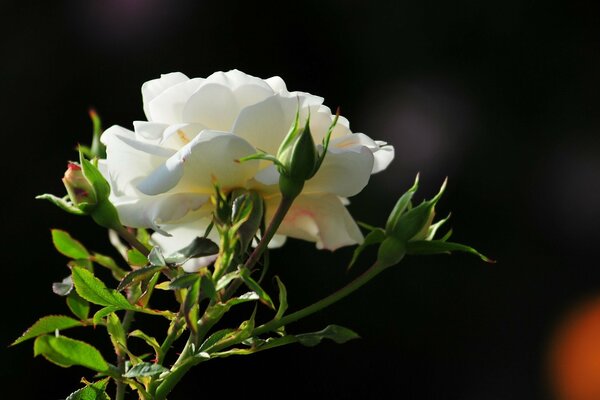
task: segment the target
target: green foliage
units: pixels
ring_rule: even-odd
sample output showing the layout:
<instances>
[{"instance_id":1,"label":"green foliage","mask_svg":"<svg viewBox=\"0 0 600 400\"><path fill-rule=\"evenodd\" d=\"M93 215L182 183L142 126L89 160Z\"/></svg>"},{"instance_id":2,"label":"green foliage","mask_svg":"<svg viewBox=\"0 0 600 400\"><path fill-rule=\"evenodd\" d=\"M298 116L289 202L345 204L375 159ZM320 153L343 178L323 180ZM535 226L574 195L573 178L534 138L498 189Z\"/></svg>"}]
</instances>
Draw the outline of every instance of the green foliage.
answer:
<instances>
[{"instance_id":1,"label":"green foliage","mask_svg":"<svg viewBox=\"0 0 600 400\"><path fill-rule=\"evenodd\" d=\"M281 318L285 313L288 307L287 296L287 291L285 286L278 276L275 276L279 291L279 304L276 315L274 319L277 320Z\"/></svg>"},{"instance_id":2,"label":"green foliage","mask_svg":"<svg viewBox=\"0 0 600 400\"><path fill-rule=\"evenodd\" d=\"M135 249L129 249L127 252L127 260L130 265L139 267L146 266L149 262L146 256L142 254L139 250Z\"/></svg>"},{"instance_id":3,"label":"green foliage","mask_svg":"<svg viewBox=\"0 0 600 400\"><path fill-rule=\"evenodd\" d=\"M329 325L321 331L310 333L295 335L299 343L305 346L312 347L317 345L324 339L328 339L334 341L335 343L342 344L350 340L361 338L358 334L347 328L336 325Z\"/></svg>"},{"instance_id":4,"label":"green foliage","mask_svg":"<svg viewBox=\"0 0 600 400\"><path fill-rule=\"evenodd\" d=\"M126 378L151 377L157 376L169 370L168 369L158 364L151 363L145 362L140 363L134 366L126 372L123 376Z\"/></svg>"},{"instance_id":5,"label":"green foliage","mask_svg":"<svg viewBox=\"0 0 600 400\"><path fill-rule=\"evenodd\" d=\"M44 335L37 338L34 344L34 356L42 355L51 362L63 367L69 367L75 365L82 366L100 372L105 372L109 370L109 365L104 359L99 351L94 347L84 342L61 336Z\"/></svg>"},{"instance_id":6,"label":"green foliage","mask_svg":"<svg viewBox=\"0 0 600 400\"><path fill-rule=\"evenodd\" d=\"M117 291L121 291L135 283L146 280L152 277L156 273L160 271L166 267L161 266L152 265L140 268L129 273L122 279L117 288Z\"/></svg>"},{"instance_id":7,"label":"green foliage","mask_svg":"<svg viewBox=\"0 0 600 400\"><path fill-rule=\"evenodd\" d=\"M181 265L190 259L195 258L213 255L219 252L219 246L208 238L196 237L189 245L178 251L165 257L166 263L170 265Z\"/></svg>"},{"instance_id":8,"label":"green foliage","mask_svg":"<svg viewBox=\"0 0 600 400\"><path fill-rule=\"evenodd\" d=\"M70 234L65 231L57 229L52 229L52 240L55 247L60 253L70 258L75 259L86 259L90 257L90 255L86 248L78 241L71 237Z\"/></svg>"},{"instance_id":9,"label":"green foliage","mask_svg":"<svg viewBox=\"0 0 600 400\"><path fill-rule=\"evenodd\" d=\"M264 304L273 310L275 310L274 304L270 297L254 279L250 276L250 272L245 268L240 268L239 273L241 278L245 284L259 296L259 300Z\"/></svg>"},{"instance_id":10,"label":"green foliage","mask_svg":"<svg viewBox=\"0 0 600 400\"><path fill-rule=\"evenodd\" d=\"M120 267L118 265L111 257L101 254L97 253L93 253L93 254L90 258L90 260L105 268L109 269L112 273L113 277L118 280L121 280L128 273Z\"/></svg>"},{"instance_id":11,"label":"green foliage","mask_svg":"<svg viewBox=\"0 0 600 400\"><path fill-rule=\"evenodd\" d=\"M106 324L107 330L109 334L110 339L117 354L121 354L123 349L127 349L127 343L126 334L119 318L113 311L112 313L108 314L106 320Z\"/></svg>"},{"instance_id":12,"label":"green foliage","mask_svg":"<svg viewBox=\"0 0 600 400\"><path fill-rule=\"evenodd\" d=\"M78 390L68 396L66 400L110 400L110 397L106 393L106 389L110 378L106 378L102 380L92 383L88 383L85 387Z\"/></svg>"},{"instance_id":13,"label":"green foliage","mask_svg":"<svg viewBox=\"0 0 600 400\"><path fill-rule=\"evenodd\" d=\"M494 263L495 261L490 259L473 248L462 244L437 240L425 240L421 241L413 241L408 243L407 248L407 254L423 255L442 254L444 253L449 254L455 251L470 253L479 257L484 261L490 263Z\"/></svg>"},{"instance_id":14,"label":"green foliage","mask_svg":"<svg viewBox=\"0 0 600 400\"><path fill-rule=\"evenodd\" d=\"M80 319L83 320L88 319L90 307L89 302L79 296L76 291L71 291L66 298L67 305L71 312Z\"/></svg>"},{"instance_id":15,"label":"green foliage","mask_svg":"<svg viewBox=\"0 0 600 400\"><path fill-rule=\"evenodd\" d=\"M105 306L115 307L118 309L135 309L135 307L131 305L125 297L115 290L107 288L103 282L94 276L91 272L79 267L73 267L72 272L73 280L76 291L82 298L94 304Z\"/></svg>"},{"instance_id":16,"label":"green foliage","mask_svg":"<svg viewBox=\"0 0 600 400\"><path fill-rule=\"evenodd\" d=\"M156 356L157 359L161 358L161 354L162 352L161 348L159 344L155 338L148 335L138 329L133 331L128 335L131 337L135 337L143 340L151 347L152 347L155 352Z\"/></svg>"},{"instance_id":17,"label":"green foliage","mask_svg":"<svg viewBox=\"0 0 600 400\"><path fill-rule=\"evenodd\" d=\"M83 325L81 322L69 317L60 315L49 315L41 318L37 321L29 328L17 339L10 345L13 346L29 339L31 339L41 335L49 333Z\"/></svg>"}]
</instances>

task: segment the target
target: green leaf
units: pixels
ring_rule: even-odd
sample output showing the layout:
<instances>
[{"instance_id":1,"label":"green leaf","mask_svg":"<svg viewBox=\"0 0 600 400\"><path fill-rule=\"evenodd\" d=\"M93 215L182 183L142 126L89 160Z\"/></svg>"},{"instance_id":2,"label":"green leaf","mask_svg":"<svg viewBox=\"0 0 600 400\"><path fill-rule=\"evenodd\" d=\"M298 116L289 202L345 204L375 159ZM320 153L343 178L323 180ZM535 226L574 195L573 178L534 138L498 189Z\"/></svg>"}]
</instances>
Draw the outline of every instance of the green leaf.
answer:
<instances>
[{"instance_id":1,"label":"green leaf","mask_svg":"<svg viewBox=\"0 0 600 400\"><path fill-rule=\"evenodd\" d=\"M78 241L73 238L65 231L57 229L51 229L52 236L52 240L55 247L60 253L64 255L73 259L86 259L90 257L90 255L84 246Z\"/></svg>"},{"instance_id":2,"label":"green leaf","mask_svg":"<svg viewBox=\"0 0 600 400\"><path fill-rule=\"evenodd\" d=\"M216 286L216 290L219 291L226 287L231 281L240 277L240 275L238 271L233 271L222 276L218 281Z\"/></svg>"},{"instance_id":3,"label":"green leaf","mask_svg":"<svg viewBox=\"0 0 600 400\"><path fill-rule=\"evenodd\" d=\"M210 335L201 345L198 350L200 352L206 351L219 342L225 337L235 330L231 329L222 329Z\"/></svg>"},{"instance_id":4,"label":"green leaf","mask_svg":"<svg viewBox=\"0 0 600 400\"><path fill-rule=\"evenodd\" d=\"M126 271L119 267L115 261L111 257L97 253L92 253L91 260L102 266L111 270L112 274L116 279L121 280L127 273Z\"/></svg>"},{"instance_id":5,"label":"green leaf","mask_svg":"<svg viewBox=\"0 0 600 400\"><path fill-rule=\"evenodd\" d=\"M34 197L37 199L46 200L57 206L63 210L72 214L77 215L85 215L85 213L77 207L73 205L69 200L68 202L68 196L64 197L65 198L60 198L51 194L44 194Z\"/></svg>"},{"instance_id":6,"label":"green leaf","mask_svg":"<svg viewBox=\"0 0 600 400\"><path fill-rule=\"evenodd\" d=\"M102 308L95 313L92 319L93 325L97 325L101 323L103 318L107 317L110 314L116 311L120 310L120 308L118 307L112 306L108 306L103 308Z\"/></svg>"},{"instance_id":7,"label":"green leaf","mask_svg":"<svg viewBox=\"0 0 600 400\"><path fill-rule=\"evenodd\" d=\"M198 330L198 311L199 305L198 305L200 290L200 283L201 279L199 275L196 275L196 280L187 290L183 306L184 315L189 329L195 334Z\"/></svg>"},{"instance_id":8,"label":"green leaf","mask_svg":"<svg viewBox=\"0 0 600 400\"><path fill-rule=\"evenodd\" d=\"M89 384L85 387L78 390L68 396L66 400L110 400L110 398L105 391L110 378L105 378L103 380Z\"/></svg>"},{"instance_id":9,"label":"green leaf","mask_svg":"<svg viewBox=\"0 0 600 400\"><path fill-rule=\"evenodd\" d=\"M133 271L127 274L122 280L117 287L117 291L121 291L133 284L150 278L157 272L159 272L166 267L154 265L149 265L151 266L141 268Z\"/></svg>"},{"instance_id":10,"label":"green leaf","mask_svg":"<svg viewBox=\"0 0 600 400\"><path fill-rule=\"evenodd\" d=\"M115 290L107 288L102 281L95 277L91 272L79 267L74 267L72 270L72 275L75 288L78 294L83 298L96 305L117 307L117 309L135 309L135 307L131 305L125 297Z\"/></svg>"},{"instance_id":11,"label":"green leaf","mask_svg":"<svg viewBox=\"0 0 600 400\"><path fill-rule=\"evenodd\" d=\"M62 330L83 325L81 322L69 317L60 315L49 315L41 318L37 321L29 328L17 339L10 345L13 346L29 339L48 333L53 333L58 330Z\"/></svg>"},{"instance_id":12,"label":"green leaf","mask_svg":"<svg viewBox=\"0 0 600 400\"><path fill-rule=\"evenodd\" d=\"M414 255L427 255L447 253L457 251L469 253L477 256L487 263L495 263L495 261L490 259L469 246L457 243L438 240L430 241L422 240L424 241L412 241L407 244L407 253Z\"/></svg>"},{"instance_id":13,"label":"green leaf","mask_svg":"<svg viewBox=\"0 0 600 400\"><path fill-rule=\"evenodd\" d=\"M165 257L166 262L169 264L180 265L192 258L202 257L216 254L220 251L218 245L208 238L196 237L189 245Z\"/></svg>"},{"instance_id":14,"label":"green leaf","mask_svg":"<svg viewBox=\"0 0 600 400\"><path fill-rule=\"evenodd\" d=\"M121 354L121 349L127 349L126 339L126 335L119 318L114 312L107 315L107 323L106 327L113 345L117 354Z\"/></svg>"},{"instance_id":15,"label":"green leaf","mask_svg":"<svg viewBox=\"0 0 600 400\"><path fill-rule=\"evenodd\" d=\"M274 304L270 297L254 279L250 275L250 271L246 268L240 268L239 273L241 278L248 287L249 288L258 294L261 302L266 305L273 310L275 310Z\"/></svg>"},{"instance_id":16,"label":"green leaf","mask_svg":"<svg viewBox=\"0 0 600 400\"><path fill-rule=\"evenodd\" d=\"M66 298L67 305L73 314L82 320L88 319L90 307L89 302L79 296L76 291L71 291Z\"/></svg>"},{"instance_id":17,"label":"green leaf","mask_svg":"<svg viewBox=\"0 0 600 400\"><path fill-rule=\"evenodd\" d=\"M42 355L51 362L63 367L69 367L75 365L79 365L100 372L106 372L110 367L96 348L84 342L61 336L44 335L37 338L34 344L34 356Z\"/></svg>"},{"instance_id":18,"label":"green leaf","mask_svg":"<svg viewBox=\"0 0 600 400\"><path fill-rule=\"evenodd\" d=\"M158 364L144 362L139 364L138 364L133 367L126 372L123 376L126 378L149 377L157 376L164 372L169 370Z\"/></svg>"},{"instance_id":19,"label":"green leaf","mask_svg":"<svg viewBox=\"0 0 600 400\"><path fill-rule=\"evenodd\" d=\"M360 255L368 246L376 244L383 242L386 236L384 230L379 228L375 228L375 229L368 233L364 240L354 251L351 261L348 266L348 270L354 265Z\"/></svg>"},{"instance_id":20,"label":"green leaf","mask_svg":"<svg viewBox=\"0 0 600 400\"><path fill-rule=\"evenodd\" d=\"M153 348L156 354L157 358L162 358L161 356L162 350L161 352L161 347L160 345L155 338L146 334L142 331L138 329L133 331L128 335L131 337L135 337L144 340L147 344Z\"/></svg>"},{"instance_id":21,"label":"green leaf","mask_svg":"<svg viewBox=\"0 0 600 400\"><path fill-rule=\"evenodd\" d=\"M184 273L173 280L169 284L169 289L172 290L186 289L190 287L195 284L200 277L197 273Z\"/></svg>"},{"instance_id":22,"label":"green leaf","mask_svg":"<svg viewBox=\"0 0 600 400\"><path fill-rule=\"evenodd\" d=\"M145 266L149 263L147 257L142 254L139 250L135 249L129 249L127 252L127 260L130 265L134 266L138 266L140 267Z\"/></svg>"},{"instance_id":23,"label":"green leaf","mask_svg":"<svg viewBox=\"0 0 600 400\"><path fill-rule=\"evenodd\" d=\"M278 309L276 315L274 319L277 320L281 318L284 314L288 307L287 298L287 291L285 286L278 276L275 276L276 281L279 289L279 304Z\"/></svg>"},{"instance_id":24,"label":"green leaf","mask_svg":"<svg viewBox=\"0 0 600 400\"><path fill-rule=\"evenodd\" d=\"M201 282L201 294L207 298L216 301L217 297L217 292L211 275L209 274L205 274L207 275L203 275Z\"/></svg>"},{"instance_id":25,"label":"green leaf","mask_svg":"<svg viewBox=\"0 0 600 400\"><path fill-rule=\"evenodd\" d=\"M295 336L301 344L308 347L312 347L317 345L324 339L329 339L339 344L341 344L354 339L361 338L358 334L347 328L336 325L329 325L321 331L297 335Z\"/></svg>"}]
</instances>

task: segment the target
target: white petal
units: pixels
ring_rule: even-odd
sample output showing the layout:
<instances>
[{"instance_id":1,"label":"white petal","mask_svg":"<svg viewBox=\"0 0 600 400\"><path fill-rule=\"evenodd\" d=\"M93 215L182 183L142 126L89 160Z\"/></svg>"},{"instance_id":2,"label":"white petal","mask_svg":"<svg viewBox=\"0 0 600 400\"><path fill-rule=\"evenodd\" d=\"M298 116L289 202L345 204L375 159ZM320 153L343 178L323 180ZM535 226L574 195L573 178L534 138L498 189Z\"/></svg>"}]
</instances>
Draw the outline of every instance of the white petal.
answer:
<instances>
[{"instance_id":1,"label":"white petal","mask_svg":"<svg viewBox=\"0 0 600 400\"><path fill-rule=\"evenodd\" d=\"M206 129L206 126L196 123L185 123L181 124L177 124L171 125L164 131L162 140L160 141L160 145L166 147L177 150L181 149L184 146L189 143L201 132Z\"/></svg>"},{"instance_id":2,"label":"white petal","mask_svg":"<svg viewBox=\"0 0 600 400\"><path fill-rule=\"evenodd\" d=\"M105 131L100 140L106 145L107 155L106 161L107 169L113 183L111 189L115 195L135 194L135 184L146 177L149 173L157 168L165 162L168 158L174 154L174 151L166 149L147 143L135 140L135 133L118 126L113 126Z\"/></svg>"},{"instance_id":3,"label":"white petal","mask_svg":"<svg viewBox=\"0 0 600 400\"><path fill-rule=\"evenodd\" d=\"M386 169L393 159L394 157L394 147L383 142L373 140L366 135L361 133L356 133L354 134L346 135L330 141L330 149L334 150L335 149L349 149L361 146L367 147L373 154L375 159L374 161L372 173L376 173Z\"/></svg>"},{"instance_id":4,"label":"white petal","mask_svg":"<svg viewBox=\"0 0 600 400\"><path fill-rule=\"evenodd\" d=\"M330 194L312 195L301 194L295 201L278 230L278 234L300 239L316 242L316 248L334 250L343 246L362 243L363 237L358 227L338 197ZM266 217L270 221L281 198L273 198L266 201L267 208Z\"/></svg>"},{"instance_id":5,"label":"white petal","mask_svg":"<svg viewBox=\"0 0 600 400\"><path fill-rule=\"evenodd\" d=\"M199 209L208 202L210 196L193 193L180 193L176 194L167 194L156 196L134 196L110 197L117 210L122 223L126 226L134 227L151 228L158 231L162 231L162 225L175 222L181 219L191 212Z\"/></svg>"},{"instance_id":6,"label":"white petal","mask_svg":"<svg viewBox=\"0 0 600 400\"><path fill-rule=\"evenodd\" d=\"M360 192L366 185L370 177L373 166L374 159L373 155L369 149L363 146L353 146L353 147L339 149L332 146L326 155L321 167L315 176L306 183L303 193L333 193L345 197L353 196Z\"/></svg>"},{"instance_id":7,"label":"white petal","mask_svg":"<svg viewBox=\"0 0 600 400\"><path fill-rule=\"evenodd\" d=\"M148 119L151 120L148 104L156 97L169 88L179 83L189 80L187 76L179 72L173 72L175 73L164 74L159 78L145 82L142 86L142 94L144 111Z\"/></svg>"},{"instance_id":8,"label":"white petal","mask_svg":"<svg viewBox=\"0 0 600 400\"><path fill-rule=\"evenodd\" d=\"M239 111L236 100L231 88L218 83L205 83L192 94L187 101L183 109L182 117L184 122L200 123L214 130L228 131L233 123Z\"/></svg>"},{"instance_id":9,"label":"white petal","mask_svg":"<svg viewBox=\"0 0 600 400\"><path fill-rule=\"evenodd\" d=\"M172 124L186 122L190 122L183 119L183 110L184 106L190 97L203 83L205 79L195 78L177 84L170 87L165 90L150 101L148 103L146 114L149 121L154 121Z\"/></svg>"},{"instance_id":10,"label":"white petal","mask_svg":"<svg viewBox=\"0 0 600 400\"><path fill-rule=\"evenodd\" d=\"M168 124L144 121L134 121L133 124L134 125L135 137L137 140L148 141L152 143L158 143L162 139L163 133L169 126Z\"/></svg>"},{"instance_id":11,"label":"white petal","mask_svg":"<svg viewBox=\"0 0 600 400\"><path fill-rule=\"evenodd\" d=\"M278 95L274 95L257 104L244 108L240 113L232 129L232 132L245 139L255 147L268 153L272 154L276 154L280 144L288 132L294 120L298 104L297 99L283 97Z\"/></svg>"},{"instance_id":12,"label":"white petal","mask_svg":"<svg viewBox=\"0 0 600 400\"><path fill-rule=\"evenodd\" d=\"M285 94L289 93L287 89L286 85L282 78L278 76L273 76L273 77L266 79L265 82L272 88L274 92L282 94Z\"/></svg>"},{"instance_id":13,"label":"white petal","mask_svg":"<svg viewBox=\"0 0 600 400\"><path fill-rule=\"evenodd\" d=\"M254 85L261 86L267 89L270 89L270 87L263 79L247 74L236 69L225 72L215 72L205 79L207 83L215 83L223 85L228 87L234 90L242 86L247 85Z\"/></svg>"},{"instance_id":14,"label":"white petal","mask_svg":"<svg viewBox=\"0 0 600 400\"><path fill-rule=\"evenodd\" d=\"M228 133L208 131L203 131L139 184L138 189L144 193L151 195L165 192L173 188L177 191L188 192L213 193L213 178L217 181L225 191L236 187L245 187L247 181L253 178L258 168L258 161L251 161L240 163L235 161L241 158L256 153L255 149L243 139Z\"/></svg>"}]
</instances>

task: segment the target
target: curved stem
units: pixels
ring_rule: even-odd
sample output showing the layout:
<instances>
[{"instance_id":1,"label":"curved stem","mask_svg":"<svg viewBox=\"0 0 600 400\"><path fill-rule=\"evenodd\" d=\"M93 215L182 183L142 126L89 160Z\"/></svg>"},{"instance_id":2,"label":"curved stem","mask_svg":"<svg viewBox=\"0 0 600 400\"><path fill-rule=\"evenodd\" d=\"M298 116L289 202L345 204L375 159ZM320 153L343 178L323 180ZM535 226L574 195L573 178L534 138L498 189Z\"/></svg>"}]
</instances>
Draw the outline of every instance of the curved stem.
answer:
<instances>
[{"instance_id":1,"label":"curved stem","mask_svg":"<svg viewBox=\"0 0 600 400\"><path fill-rule=\"evenodd\" d=\"M258 261L266 249L269 243L273 237L291 206L295 198L283 196L281 201L266 230L259 243L246 261L244 267L251 270ZM227 288L223 296L223 300L229 299L237 290L240 286L242 282L239 278Z\"/></svg>"},{"instance_id":2,"label":"curved stem","mask_svg":"<svg viewBox=\"0 0 600 400\"><path fill-rule=\"evenodd\" d=\"M138 241L136 237L124 227L120 227L120 229L116 229L116 232L126 241L133 247L139 251L146 257L150 252L148 248L139 241Z\"/></svg>"},{"instance_id":3,"label":"curved stem","mask_svg":"<svg viewBox=\"0 0 600 400\"><path fill-rule=\"evenodd\" d=\"M123 318L122 325L123 331L127 334L133 319L134 311L127 310ZM116 393L115 400L124 400L125 396L125 392L126 386L122 380L118 379L116 382ZM117 366L120 376L125 372L125 354L119 353L117 357Z\"/></svg>"},{"instance_id":4,"label":"curved stem","mask_svg":"<svg viewBox=\"0 0 600 400\"><path fill-rule=\"evenodd\" d=\"M276 320L273 320L256 328L253 332L252 336L257 336L274 330L312 314L335 303L361 287L387 268L376 261L370 268L361 275L341 289L326 297L300 310Z\"/></svg>"}]
</instances>

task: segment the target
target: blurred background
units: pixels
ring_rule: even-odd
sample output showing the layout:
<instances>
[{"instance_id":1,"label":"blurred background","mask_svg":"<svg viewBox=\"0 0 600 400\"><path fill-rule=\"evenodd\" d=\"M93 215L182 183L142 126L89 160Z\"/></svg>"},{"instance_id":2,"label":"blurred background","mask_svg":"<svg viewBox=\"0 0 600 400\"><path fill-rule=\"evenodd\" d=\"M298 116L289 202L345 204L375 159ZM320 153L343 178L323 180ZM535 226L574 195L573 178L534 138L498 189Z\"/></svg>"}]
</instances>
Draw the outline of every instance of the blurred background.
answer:
<instances>
[{"instance_id":1,"label":"blurred background","mask_svg":"<svg viewBox=\"0 0 600 400\"><path fill-rule=\"evenodd\" d=\"M339 106L354 130L395 145L396 159L387 171L372 177L370 185L348 206L356 219L381 226L397 198L421 172L420 198L434 194L446 175L450 185L438 208L441 217L451 211L454 240L470 244L498 261L494 266L465 255L409 258L348 298L325 311L288 327L290 333L317 330L332 322L355 329L363 338L340 346L327 342L316 348L287 347L252 356L215 361L193 370L173 393L171 399L198 398L224 392L227 399L252 393L266 398L371 398L488 400L556 398L557 388L564 392L563 398L592 400L600 378L600 330L594 300L600 296L600 267L597 254L600 216L599 5L590 1L549 2L523 1L302 1L286 11L281 3L153 0L69 0L58 2L2 2L0 81L2 90L4 196L2 209L4 266L2 339L0 348L2 389L12 388L19 393L7 398L64 399L86 374L82 368L62 369L32 355L31 342L12 348L6 347L40 316L68 312L63 300L52 293L51 284L67 275L66 259L52 249L50 228L65 229L97 251L111 252L102 229L33 198L39 193L65 193L60 180L78 142L88 143L92 133L87 108L96 107L106 127L117 124L130 128L133 121L143 119L140 84L167 72L180 71L191 77L205 77L215 71L236 68L261 78L280 75L291 89L321 95L332 109ZM297 309L342 286L370 263L368 253L353 271L345 272L351 249L330 253L313 251L314 244L294 241L272 254L273 269L287 284L291 309ZM105 341L104 332L87 333L89 341Z\"/></svg>"}]
</instances>

